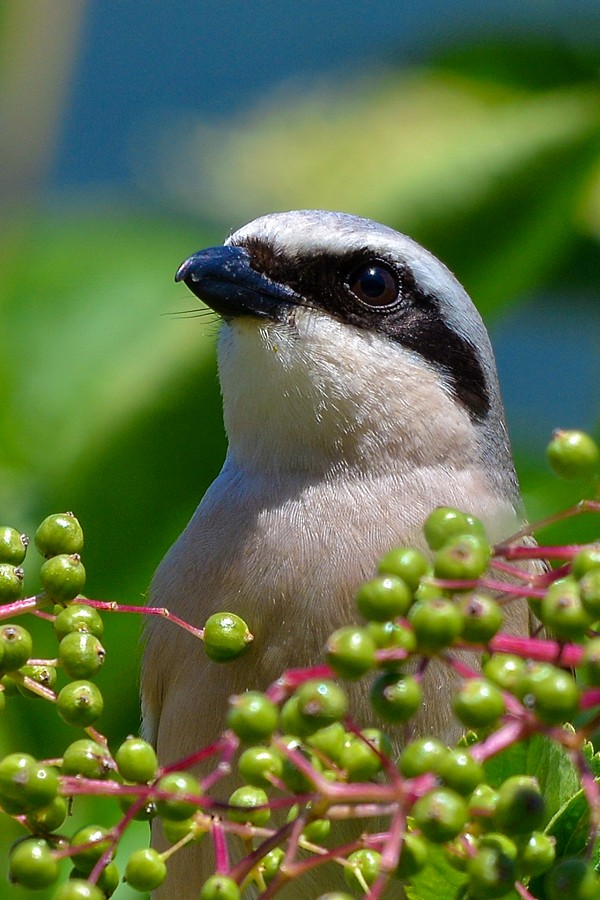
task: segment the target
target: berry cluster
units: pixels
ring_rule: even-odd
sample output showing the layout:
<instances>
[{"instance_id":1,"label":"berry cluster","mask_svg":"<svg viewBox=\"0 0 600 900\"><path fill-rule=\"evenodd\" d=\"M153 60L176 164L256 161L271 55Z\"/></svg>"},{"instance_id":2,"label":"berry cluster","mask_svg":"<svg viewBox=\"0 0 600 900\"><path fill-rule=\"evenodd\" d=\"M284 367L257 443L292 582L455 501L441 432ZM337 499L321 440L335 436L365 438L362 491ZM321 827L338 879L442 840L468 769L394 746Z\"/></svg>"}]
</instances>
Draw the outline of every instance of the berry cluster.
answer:
<instances>
[{"instance_id":1,"label":"berry cluster","mask_svg":"<svg viewBox=\"0 0 600 900\"><path fill-rule=\"evenodd\" d=\"M590 742L600 724L600 545L537 547L523 541L524 532L496 547L491 546L479 519L453 508L437 508L423 525L429 556L412 547L395 548L382 559L373 578L358 588L355 605L365 624L343 626L328 638L321 667L287 672L265 692L249 691L231 698L222 740L176 765L162 768L151 745L132 735L113 750L97 728L104 700L93 680L105 658L101 612L134 611L166 617L203 640L208 658L219 664L253 650L247 624L229 611L213 615L200 630L160 611L84 599L83 531L71 512L47 517L36 532L35 544L42 557L40 594L22 598L27 539L11 527L0 528L0 706L17 693L50 701L64 720L83 729L59 759L41 760L17 751L0 759L0 808L24 827L9 856L9 879L31 891L55 886L55 900L103 900L115 891L122 877L138 892L152 891L166 881L169 857L190 843L213 840L217 873L198 886L200 900L240 900L251 885L267 898L317 865L342 868L348 890L324 894L320 900L382 896L388 883L409 884L412 899L508 897L587 900L600 897L600 881L597 874L600 760ZM434 658L459 677L451 708L466 733L456 746L447 747L433 734L409 740L396 760L388 727L410 723L422 704L422 679ZM561 475L590 477L598 468L599 450L589 436L561 431L553 436L548 458ZM159 817L170 848L164 853L143 846L131 854L121 874L113 858L131 821ZM118 801L121 812L111 827L90 824L69 835L68 810L82 793ZM551 637L515 637L502 633L505 606L524 598ZM378 727L360 729L354 724L344 682L366 681ZM37 659L29 631L19 623L28 614L47 620L57 639L56 659ZM234 766L241 784L227 797L218 797L219 779ZM355 837L341 846L335 832L341 818L359 822ZM242 837L249 852L242 860L230 861L229 836ZM213 759L213 769L203 780L192 774L194 763ZM481 668L472 668L456 650L467 648L481 656ZM551 560L556 568L521 567L521 560ZM590 500L560 517L585 509L600 513L600 500Z\"/></svg>"}]
</instances>

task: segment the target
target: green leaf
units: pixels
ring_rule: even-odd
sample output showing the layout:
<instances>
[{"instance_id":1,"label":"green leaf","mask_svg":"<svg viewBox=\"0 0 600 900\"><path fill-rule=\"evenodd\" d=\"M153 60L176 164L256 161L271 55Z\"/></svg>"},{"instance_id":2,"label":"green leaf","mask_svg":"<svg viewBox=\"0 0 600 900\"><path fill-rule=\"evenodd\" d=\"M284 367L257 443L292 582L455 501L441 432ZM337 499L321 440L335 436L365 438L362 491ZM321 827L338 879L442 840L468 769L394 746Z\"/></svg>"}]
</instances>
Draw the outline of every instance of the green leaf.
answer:
<instances>
[{"instance_id":1,"label":"green leaf","mask_svg":"<svg viewBox=\"0 0 600 900\"><path fill-rule=\"evenodd\" d=\"M514 744L485 763L486 776L492 786L497 787L509 777L518 774L530 775L537 779L546 802L548 819L552 818L581 789L578 773L562 747L544 736L537 734L528 739Z\"/></svg>"},{"instance_id":2,"label":"green leaf","mask_svg":"<svg viewBox=\"0 0 600 900\"><path fill-rule=\"evenodd\" d=\"M463 896L463 889L467 882L467 876L449 864L441 846L430 844L428 850L428 861L426 866L417 874L411 877L410 882L404 889L409 900L451 900L456 900Z\"/></svg>"}]
</instances>

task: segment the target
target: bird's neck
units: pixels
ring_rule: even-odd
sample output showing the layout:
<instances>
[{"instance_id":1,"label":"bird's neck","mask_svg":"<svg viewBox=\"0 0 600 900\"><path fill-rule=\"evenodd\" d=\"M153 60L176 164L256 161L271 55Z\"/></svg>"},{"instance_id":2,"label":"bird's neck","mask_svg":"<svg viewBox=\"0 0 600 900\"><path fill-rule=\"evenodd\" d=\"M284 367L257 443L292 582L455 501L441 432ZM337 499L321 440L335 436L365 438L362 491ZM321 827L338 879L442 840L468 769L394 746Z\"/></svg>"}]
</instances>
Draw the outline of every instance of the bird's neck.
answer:
<instances>
[{"instance_id":1,"label":"bird's neck","mask_svg":"<svg viewBox=\"0 0 600 900\"><path fill-rule=\"evenodd\" d=\"M226 327L219 346L219 365L230 454L238 466L250 472L268 472L278 476L304 474L310 477L338 476L339 471L406 474L417 468L442 468L455 469L476 465L478 452L475 431L466 412L458 406L433 369L426 366L416 354L380 343L375 346L368 332L353 331L332 321L327 334L322 329L307 342L301 331L242 322Z\"/></svg>"}]
</instances>

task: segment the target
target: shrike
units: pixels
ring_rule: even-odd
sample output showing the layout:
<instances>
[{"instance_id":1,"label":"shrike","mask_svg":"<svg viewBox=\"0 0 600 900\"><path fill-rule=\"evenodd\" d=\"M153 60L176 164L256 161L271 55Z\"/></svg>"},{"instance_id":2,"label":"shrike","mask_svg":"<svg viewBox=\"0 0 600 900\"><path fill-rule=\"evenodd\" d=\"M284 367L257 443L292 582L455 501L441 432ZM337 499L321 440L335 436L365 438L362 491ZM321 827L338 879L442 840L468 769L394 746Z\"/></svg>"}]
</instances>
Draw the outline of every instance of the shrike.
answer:
<instances>
[{"instance_id":1,"label":"shrike","mask_svg":"<svg viewBox=\"0 0 600 900\"><path fill-rule=\"evenodd\" d=\"M209 661L199 641L170 624L154 618L148 627L142 686L145 732L156 744L161 764L170 763L213 741L223 729L228 696L249 689L264 689L287 668L322 662L324 643L333 629L357 620L353 600L357 585L374 574L377 560L394 545L422 545L421 525L430 511L438 505L454 505L483 519L492 541L507 537L521 522L521 501L507 434L492 349L482 320L463 288L444 265L411 239L374 221L335 212L304 210L262 216L231 235L223 246L200 251L183 263L176 276L223 319L217 351L228 449L223 469L204 497L185 530L161 562L151 586L150 600L200 627L214 611L235 612L246 621L255 639L247 655L225 665ZM452 736L449 677L439 665L429 666L424 681L424 703L416 729L448 739ZM163 897L194 898L212 863L201 848L174 855ZM350 690L353 715L361 725L372 724L365 684ZM519 605L506 607L505 630L526 632L528 611ZM304 895L297 884L292 897L317 897L319 887Z\"/></svg>"}]
</instances>

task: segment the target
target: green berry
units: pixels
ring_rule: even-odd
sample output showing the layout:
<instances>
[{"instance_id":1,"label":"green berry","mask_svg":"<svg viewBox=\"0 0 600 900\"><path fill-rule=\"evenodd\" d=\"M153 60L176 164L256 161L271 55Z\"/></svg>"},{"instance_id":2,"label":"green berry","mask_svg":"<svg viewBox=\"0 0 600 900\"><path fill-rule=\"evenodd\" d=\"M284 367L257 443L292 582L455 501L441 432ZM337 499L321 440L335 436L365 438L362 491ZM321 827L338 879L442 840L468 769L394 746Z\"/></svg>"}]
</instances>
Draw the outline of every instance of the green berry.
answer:
<instances>
[{"instance_id":1,"label":"green berry","mask_svg":"<svg viewBox=\"0 0 600 900\"><path fill-rule=\"evenodd\" d=\"M482 829L486 829L492 825L492 820L495 810L498 797L497 792L489 785L484 783L477 786L473 791L469 799L469 817L479 825Z\"/></svg>"},{"instance_id":2,"label":"green berry","mask_svg":"<svg viewBox=\"0 0 600 900\"><path fill-rule=\"evenodd\" d=\"M236 882L228 876L222 875L212 875L204 884L200 892L200 900L240 900L241 896L240 890Z\"/></svg>"},{"instance_id":3,"label":"green berry","mask_svg":"<svg viewBox=\"0 0 600 900\"><path fill-rule=\"evenodd\" d=\"M42 521L35 534L35 544L41 555L47 558L62 554L80 554L83 548L83 531L78 521L72 512L51 515Z\"/></svg>"},{"instance_id":4,"label":"green berry","mask_svg":"<svg viewBox=\"0 0 600 900\"><path fill-rule=\"evenodd\" d=\"M23 666L18 670L20 675L48 689L52 689L56 681L57 677L56 669L52 666L40 665L30 665L28 664ZM17 684L19 692L28 698L34 698L39 696L26 682Z\"/></svg>"},{"instance_id":5,"label":"green berry","mask_svg":"<svg viewBox=\"0 0 600 900\"><path fill-rule=\"evenodd\" d=\"M326 645L326 655L327 661L333 670L342 677L350 680L359 678L367 672L374 668L376 664L376 645L366 629L347 625L331 634Z\"/></svg>"},{"instance_id":6,"label":"green berry","mask_svg":"<svg viewBox=\"0 0 600 900\"><path fill-rule=\"evenodd\" d=\"M521 682L525 676L527 669L525 660L518 656L510 654L493 654L483 665L483 672L486 677L502 689L514 694L519 692Z\"/></svg>"},{"instance_id":7,"label":"green berry","mask_svg":"<svg viewBox=\"0 0 600 900\"><path fill-rule=\"evenodd\" d=\"M49 804L33 811L27 814L27 822L34 832L46 834L57 830L64 822L68 813L68 807L66 799L58 794L53 798Z\"/></svg>"},{"instance_id":8,"label":"green berry","mask_svg":"<svg viewBox=\"0 0 600 900\"><path fill-rule=\"evenodd\" d=\"M163 832L167 840L172 844L177 843L184 838L189 838L191 834L191 841L198 843L207 832L196 816L192 816L178 821L162 818L162 826Z\"/></svg>"},{"instance_id":9,"label":"green berry","mask_svg":"<svg viewBox=\"0 0 600 900\"><path fill-rule=\"evenodd\" d=\"M134 891L147 892L157 889L164 881L167 874L167 867L160 854L154 848L143 848L132 853L127 863L124 874L124 879Z\"/></svg>"},{"instance_id":10,"label":"green berry","mask_svg":"<svg viewBox=\"0 0 600 900\"><path fill-rule=\"evenodd\" d=\"M82 848L72 856L72 862L79 871L87 875L91 872L98 861L111 847L111 843L107 836L107 829L99 825L89 825L78 830L71 840L72 848Z\"/></svg>"},{"instance_id":11,"label":"green berry","mask_svg":"<svg viewBox=\"0 0 600 900\"><path fill-rule=\"evenodd\" d=\"M468 751L461 749L451 749L440 762L437 773L445 785L460 794L465 796L470 794L486 778L482 767L471 755Z\"/></svg>"},{"instance_id":12,"label":"green berry","mask_svg":"<svg viewBox=\"0 0 600 900\"><path fill-rule=\"evenodd\" d=\"M544 881L547 900L597 900L600 895L600 882L598 876L591 863L586 862L582 857L562 859L547 875Z\"/></svg>"},{"instance_id":13,"label":"green berry","mask_svg":"<svg viewBox=\"0 0 600 900\"><path fill-rule=\"evenodd\" d=\"M113 861L104 867L98 878L97 885L104 895L106 897L111 897L118 887L121 881L120 873L117 864Z\"/></svg>"},{"instance_id":14,"label":"green berry","mask_svg":"<svg viewBox=\"0 0 600 900\"><path fill-rule=\"evenodd\" d=\"M376 678L371 688L370 699L374 710L386 721L397 723L408 721L420 707L422 700L422 689L420 683L412 676L392 671L383 673Z\"/></svg>"},{"instance_id":15,"label":"green berry","mask_svg":"<svg viewBox=\"0 0 600 900\"><path fill-rule=\"evenodd\" d=\"M103 631L103 621L97 610L92 607L83 604L71 603L58 614L55 619L53 625L56 636L59 641L63 640L66 635L75 632L84 632L92 634L97 638L101 638Z\"/></svg>"},{"instance_id":16,"label":"green berry","mask_svg":"<svg viewBox=\"0 0 600 900\"><path fill-rule=\"evenodd\" d=\"M86 575L84 567L78 554L61 554L50 558L43 564L40 570L40 577L45 594L55 601L63 603L73 600L82 591L85 584Z\"/></svg>"},{"instance_id":17,"label":"green berry","mask_svg":"<svg viewBox=\"0 0 600 900\"><path fill-rule=\"evenodd\" d=\"M276 706L265 694L255 691L248 692L231 697L229 701L230 706L227 716L227 725L240 739L248 743L269 739L277 726L278 718L278 711Z\"/></svg>"},{"instance_id":18,"label":"green berry","mask_svg":"<svg viewBox=\"0 0 600 900\"><path fill-rule=\"evenodd\" d=\"M363 885L372 886L377 878L381 869L381 854L373 850L367 849L361 849L352 853L348 856L348 860L349 865L344 868L344 873L346 881L350 887L363 889Z\"/></svg>"},{"instance_id":19,"label":"green berry","mask_svg":"<svg viewBox=\"0 0 600 900\"><path fill-rule=\"evenodd\" d=\"M574 678L566 671L545 663L537 663L528 667L525 675L519 685L519 691L523 704L530 709L546 724L561 724L571 719L579 709L579 690Z\"/></svg>"},{"instance_id":20,"label":"green berry","mask_svg":"<svg viewBox=\"0 0 600 900\"><path fill-rule=\"evenodd\" d=\"M411 741L402 751L399 762L400 771L406 778L413 778L429 772L438 773L441 764L449 752L447 747L435 738L423 737Z\"/></svg>"},{"instance_id":21,"label":"green berry","mask_svg":"<svg viewBox=\"0 0 600 900\"><path fill-rule=\"evenodd\" d=\"M461 723L469 728L481 728L493 724L505 711L505 703L502 693L499 688L490 681L484 678L472 678L464 681L459 689L454 695L452 701L452 707L455 714Z\"/></svg>"},{"instance_id":22,"label":"green berry","mask_svg":"<svg viewBox=\"0 0 600 900\"><path fill-rule=\"evenodd\" d=\"M393 621L381 622L371 622L367 623L366 630L375 643L377 649L400 649L406 651L407 655L413 653L416 648L416 639L413 630L405 625ZM391 659L386 661L379 661L379 666L384 668L390 666L395 668L398 664L398 660Z\"/></svg>"},{"instance_id":23,"label":"green berry","mask_svg":"<svg viewBox=\"0 0 600 900\"><path fill-rule=\"evenodd\" d=\"M154 749L148 742L136 737L128 737L120 746L115 754L115 760L119 773L126 781L141 784L152 781L156 774L158 763Z\"/></svg>"},{"instance_id":24,"label":"green berry","mask_svg":"<svg viewBox=\"0 0 600 900\"><path fill-rule=\"evenodd\" d=\"M138 808L133 817L137 821L151 821L158 815L156 804L153 800L148 800L144 805ZM130 794L120 793L118 796L118 802L120 807L123 812L127 813L131 808L139 799L136 794Z\"/></svg>"},{"instance_id":25,"label":"green berry","mask_svg":"<svg viewBox=\"0 0 600 900\"><path fill-rule=\"evenodd\" d=\"M580 579L591 570L600 569L600 543L596 543L585 547L576 554L572 561L572 574L576 579Z\"/></svg>"},{"instance_id":26,"label":"green berry","mask_svg":"<svg viewBox=\"0 0 600 900\"><path fill-rule=\"evenodd\" d=\"M29 538L25 535L20 533L15 529L9 526L0 526L0 563L6 563L15 566L19 566L24 560L29 542Z\"/></svg>"},{"instance_id":27,"label":"green berry","mask_svg":"<svg viewBox=\"0 0 600 900\"><path fill-rule=\"evenodd\" d=\"M494 817L497 827L508 834L524 834L532 831L542 824L545 817L545 804L536 779L528 776L513 776L505 780L499 788Z\"/></svg>"},{"instance_id":28,"label":"green berry","mask_svg":"<svg viewBox=\"0 0 600 900\"><path fill-rule=\"evenodd\" d=\"M46 888L55 883L59 873L59 864L45 840L30 838L17 842L11 850L9 856L9 878L20 886L34 890Z\"/></svg>"},{"instance_id":29,"label":"green berry","mask_svg":"<svg viewBox=\"0 0 600 900\"><path fill-rule=\"evenodd\" d=\"M5 811L11 814L19 814L40 809L51 803L58 794L58 774L55 768L41 764L28 754L20 753L11 753L0 762L0 803Z\"/></svg>"},{"instance_id":30,"label":"green berry","mask_svg":"<svg viewBox=\"0 0 600 900\"><path fill-rule=\"evenodd\" d=\"M595 686L600 686L600 638L598 637L592 639L585 645L581 664L583 672L590 685Z\"/></svg>"},{"instance_id":31,"label":"green berry","mask_svg":"<svg viewBox=\"0 0 600 900\"><path fill-rule=\"evenodd\" d=\"M373 779L381 770L383 765L382 757L390 757L392 750L391 742L385 734L377 729L366 729L361 732L361 736L349 733L344 742L339 759L339 765L346 773L349 782L361 782Z\"/></svg>"},{"instance_id":32,"label":"green berry","mask_svg":"<svg viewBox=\"0 0 600 900\"><path fill-rule=\"evenodd\" d=\"M87 727L97 721L103 710L103 698L99 689L91 682L84 680L69 682L58 694L56 702L57 711L64 721L72 725L83 727Z\"/></svg>"},{"instance_id":33,"label":"green berry","mask_svg":"<svg viewBox=\"0 0 600 900\"><path fill-rule=\"evenodd\" d=\"M487 643L501 628L504 617L501 605L491 596L481 591L476 590L463 595L457 603L463 616L462 639L472 643Z\"/></svg>"},{"instance_id":34,"label":"green berry","mask_svg":"<svg viewBox=\"0 0 600 900\"><path fill-rule=\"evenodd\" d=\"M430 563L422 552L412 547L399 547L388 552L380 561L378 565L378 572L382 575L395 575L403 580L413 593L417 588L421 578L430 572Z\"/></svg>"},{"instance_id":35,"label":"green berry","mask_svg":"<svg viewBox=\"0 0 600 900\"><path fill-rule=\"evenodd\" d=\"M381 575L362 584L357 593L356 598L357 607L362 616L368 620L385 621L405 616L412 602L412 593L409 587L403 579L394 575Z\"/></svg>"},{"instance_id":36,"label":"green berry","mask_svg":"<svg viewBox=\"0 0 600 900\"><path fill-rule=\"evenodd\" d=\"M581 596L579 583L573 578L567 577L558 579L549 586L541 602L538 615L544 625L551 629L559 640L572 641L581 640L591 625L593 620L585 607Z\"/></svg>"},{"instance_id":37,"label":"green berry","mask_svg":"<svg viewBox=\"0 0 600 900\"><path fill-rule=\"evenodd\" d=\"M320 729L308 737L307 743L312 747L316 749L327 758L327 760L334 764L338 762L346 739L346 732L343 726L340 722L336 722L325 728Z\"/></svg>"},{"instance_id":38,"label":"green berry","mask_svg":"<svg viewBox=\"0 0 600 900\"><path fill-rule=\"evenodd\" d=\"M412 813L416 825L425 837L435 843L443 843L456 837L462 830L467 820L467 805L463 798L457 793L451 789L442 787L434 789L416 801L412 809Z\"/></svg>"},{"instance_id":39,"label":"green berry","mask_svg":"<svg viewBox=\"0 0 600 900\"><path fill-rule=\"evenodd\" d=\"M314 819L306 825L302 833L303 838L307 841L317 844L322 844L329 836L331 828L331 821L328 819Z\"/></svg>"},{"instance_id":40,"label":"green berry","mask_svg":"<svg viewBox=\"0 0 600 900\"><path fill-rule=\"evenodd\" d=\"M526 843L519 847L518 858L520 872L529 877L537 876L549 870L554 863L556 853L555 848L556 838L538 831L533 831Z\"/></svg>"},{"instance_id":41,"label":"green berry","mask_svg":"<svg viewBox=\"0 0 600 900\"><path fill-rule=\"evenodd\" d=\"M203 635L205 653L210 659L217 662L226 662L238 658L248 647L253 638L244 620L232 613L222 612L211 615L205 624Z\"/></svg>"},{"instance_id":42,"label":"green berry","mask_svg":"<svg viewBox=\"0 0 600 900\"><path fill-rule=\"evenodd\" d=\"M297 793L307 793L314 789L314 785L310 777L310 774L306 775L298 769L294 761L285 754L281 778L290 791ZM318 758L302 745L302 743L293 737L288 736L284 736L281 740L288 749L301 754L313 770L318 773L322 771L322 766Z\"/></svg>"},{"instance_id":43,"label":"green berry","mask_svg":"<svg viewBox=\"0 0 600 900\"><path fill-rule=\"evenodd\" d=\"M284 850L280 847L276 847L265 855L260 862L260 869L264 880L267 885L271 883L278 873L281 865L285 856Z\"/></svg>"},{"instance_id":44,"label":"green berry","mask_svg":"<svg viewBox=\"0 0 600 900\"><path fill-rule=\"evenodd\" d=\"M486 539L474 534L464 534L453 537L448 541L436 552L434 560L434 576L441 579L464 580L473 580L479 578L486 570L491 557L491 548Z\"/></svg>"},{"instance_id":45,"label":"green berry","mask_svg":"<svg viewBox=\"0 0 600 900\"><path fill-rule=\"evenodd\" d=\"M73 742L65 749L61 767L62 774L74 776L78 775L93 779L105 779L115 767L108 750L98 743L90 739L84 738Z\"/></svg>"},{"instance_id":46,"label":"green berry","mask_svg":"<svg viewBox=\"0 0 600 900\"><path fill-rule=\"evenodd\" d=\"M267 806L268 802L268 796L262 788L249 785L245 785L235 790L229 797L228 804L232 807L241 807L241 809L229 808L228 817L233 821L241 823L249 823L258 826L264 826L270 819L270 810ZM260 809L255 809L262 806L266 808Z\"/></svg>"},{"instance_id":47,"label":"green berry","mask_svg":"<svg viewBox=\"0 0 600 900\"><path fill-rule=\"evenodd\" d=\"M90 884L87 880L78 877L70 880L62 884L54 896L54 900L104 900L107 895L96 885Z\"/></svg>"},{"instance_id":48,"label":"green berry","mask_svg":"<svg viewBox=\"0 0 600 900\"><path fill-rule=\"evenodd\" d=\"M438 507L429 515L424 524L423 529L428 546L434 551L438 550L454 537L469 534L473 534L481 538L485 538L485 529L480 520L473 516L450 507Z\"/></svg>"},{"instance_id":49,"label":"green berry","mask_svg":"<svg viewBox=\"0 0 600 900\"><path fill-rule=\"evenodd\" d=\"M102 644L94 635L84 632L72 632L64 637L60 643L58 655L59 661L67 675L71 678L77 679L93 677L104 663L106 653Z\"/></svg>"},{"instance_id":50,"label":"green berry","mask_svg":"<svg viewBox=\"0 0 600 900\"><path fill-rule=\"evenodd\" d=\"M418 648L423 652L428 653L435 652L449 646L460 633L463 626L463 616L457 604L449 600L439 597L434 599L417 601L409 611L408 618L413 628L417 641Z\"/></svg>"},{"instance_id":51,"label":"green berry","mask_svg":"<svg viewBox=\"0 0 600 900\"><path fill-rule=\"evenodd\" d=\"M253 786L266 787L271 783L270 778L280 778L283 767L283 760L279 751L269 747L256 746L247 748L241 755L238 762L238 770L244 781Z\"/></svg>"},{"instance_id":52,"label":"green berry","mask_svg":"<svg viewBox=\"0 0 600 900\"><path fill-rule=\"evenodd\" d=\"M32 655L32 641L30 633L24 628L18 625L7 624L0 628L0 645L2 649L0 652L2 659L2 670L5 672L11 672L20 669Z\"/></svg>"},{"instance_id":53,"label":"green berry","mask_svg":"<svg viewBox=\"0 0 600 900\"><path fill-rule=\"evenodd\" d=\"M512 888L516 879L516 859L497 844L480 846L475 855L470 858L467 863L467 872L469 876L469 893L475 898L488 898L505 896Z\"/></svg>"},{"instance_id":54,"label":"green berry","mask_svg":"<svg viewBox=\"0 0 600 900\"><path fill-rule=\"evenodd\" d=\"M600 568L594 568L582 576L579 582L579 588L581 597L581 601L586 611L594 621L600 619Z\"/></svg>"},{"instance_id":55,"label":"green berry","mask_svg":"<svg viewBox=\"0 0 600 900\"><path fill-rule=\"evenodd\" d=\"M403 836L399 862L394 874L402 880L406 879L410 877L423 869L427 862L429 854L429 848L423 838L415 834L408 833Z\"/></svg>"},{"instance_id":56,"label":"green berry","mask_svg":"<svg viewBox=\"0 0 600 900\"><path fill-rule=\"evenodd\" d=\"M558 430L553 433L552 438L547 448L547 456L551 467L556 474L565 479L588 479L593 477L598 471L600 467L600 449L594 440L588 435L580 431L572 430Z\"/></svg>"},{"instance_id":57,"label":"green berry","mask_svg":"<svg viewBox=\"0 0 600 900\"><path fill-rule=\"evenodd\" d=\"M8 563L0 563L0 602L7 603L17 599L21 596L23 586L24 574L23 569Z\"/></svg>"},{"instance_id":58,"label":"green berry","mask_svg":"<svg viewBox=\"0 0 600 900\"><path fill-rule=\"evenodd\" d=\"M303 738L308 736L318 730L318 727L308 719L303 716L300 711L297 696L292 696L282 706L279 719L279 729L284 732Z\"/></svg>"},{"instance_id":59,"label":"green berry","mask_svg":"<svg viewBox=\"0 0 600 900\"><path fill-rule=\"evenodd\" d=\"M172 796L162 799L157 799L156 803L158 814L165 819L180 821L190 818L198 809L198 804L182 798L182 795L201 795L200 785L194 776L186 772L172 772L163 776L158 782L156 786L158 790L167 792Z\"/></svg>"},{"instance_id":60,"label":"green berry","mask_svg":"<svg viewBox=\"0 0 600 900\"><path fill-rule=\"evenodd\" d=\"M327 726L344 718L348 710L348 700L345 691L332 681L324 679L310 679L298 687L294 695L297 701L299 713L305 721L309 722L313 731Z\"/></svg>"}]
</instances>

